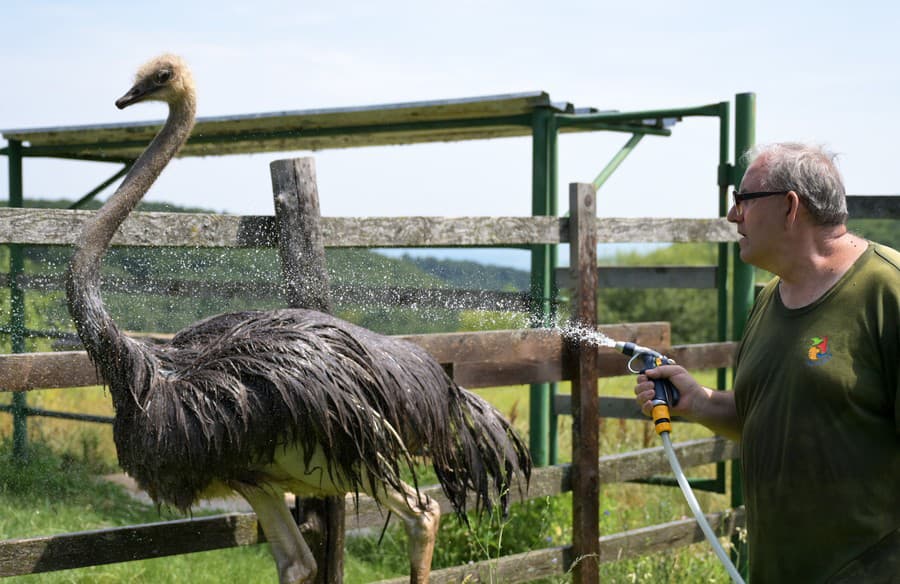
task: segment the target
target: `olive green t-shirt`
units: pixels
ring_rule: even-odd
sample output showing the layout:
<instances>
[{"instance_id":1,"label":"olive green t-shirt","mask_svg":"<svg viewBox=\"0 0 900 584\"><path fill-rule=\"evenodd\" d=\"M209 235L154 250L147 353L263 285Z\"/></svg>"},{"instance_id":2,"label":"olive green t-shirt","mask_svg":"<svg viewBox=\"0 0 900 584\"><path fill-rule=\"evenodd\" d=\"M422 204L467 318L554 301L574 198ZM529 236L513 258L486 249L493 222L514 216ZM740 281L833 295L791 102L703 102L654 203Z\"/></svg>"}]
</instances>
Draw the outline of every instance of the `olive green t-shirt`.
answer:
<instances>
[{"instance_id":1,"label":"olive green t-shirt","mask_svg":"<svg viewBox=\"0 0 900 584\"><path fill-rule=\"evenodd\" d=\"M888 557L888 569L900 575L900 554L896 538L887 538L900 527L900 353L900 252L870 242L867 250L828 292L809 306L790 310L781 303L777 278L766 286L752 309L738 353L734 389L738 416L742 424L741 457L748 523L751 581L755 584L778 582L823 582L881 541L891 541L881 558Z\"/></svg>"}]
</instances>

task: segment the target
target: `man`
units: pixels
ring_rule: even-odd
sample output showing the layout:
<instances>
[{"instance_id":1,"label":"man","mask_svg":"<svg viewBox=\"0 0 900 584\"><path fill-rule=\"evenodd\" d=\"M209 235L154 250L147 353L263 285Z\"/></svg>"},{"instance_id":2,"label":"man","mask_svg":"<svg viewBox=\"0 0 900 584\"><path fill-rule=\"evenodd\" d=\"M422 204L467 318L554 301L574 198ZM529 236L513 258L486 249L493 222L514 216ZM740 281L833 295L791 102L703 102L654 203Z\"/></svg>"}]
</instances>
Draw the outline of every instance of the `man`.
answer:
<instances>
[{"instance_id":1,"label":"man","mask_svg":"<svg viewBox=\"0 0 900 584\"><path fill-rule=\"evenodd\" d=\"M760 147L748 154L749 165L727 219L738 227L741 260L776 274L756 300L737 354L734 392L719 392L701 386L680 366L662 366L639 377L634 394L648 416L655 378L669 378L679 389L682 397L672 413L703 424L722 435L739 441L748 524L751 582L900 582L900 364L900 252L848 233L845 191L833 155L817 147L788 143Z\"/></svg>"}]
</instances>

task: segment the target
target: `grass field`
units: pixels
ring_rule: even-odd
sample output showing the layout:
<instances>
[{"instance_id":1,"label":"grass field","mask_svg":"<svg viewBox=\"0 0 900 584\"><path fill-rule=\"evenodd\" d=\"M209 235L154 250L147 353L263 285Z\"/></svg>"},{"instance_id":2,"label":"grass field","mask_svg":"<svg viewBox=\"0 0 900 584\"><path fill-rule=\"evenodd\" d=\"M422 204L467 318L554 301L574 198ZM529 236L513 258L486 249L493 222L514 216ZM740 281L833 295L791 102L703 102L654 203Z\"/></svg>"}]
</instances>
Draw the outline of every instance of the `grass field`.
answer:
<instances>
[{"instance_id":1,"label":"grass field","mask_svg":"<svg viewBox=\"0 0 900 584\"><path fill-rule=\"evenodd\" d=\"M134 501L122 488L97 478L118 470L109 426L43 418L29 420L30 462L23 467L12 462L10 452L10 415L0 416L0 510L0 540L165 520L179 515ZM488 559L503 555L571 543L571 495L565 495L516 505L506 521L494 516L473 523L473 533L452 516L443 519L434 561L435 568ZM9 582L276 582L274 565L265 545L14 578ZM691 515L677 488L630 484L604 486L601 495L601 533L606 534L682 518ZM727 576L706 544L698 544L675 551L601 566L602 580L614 582L727 582ZM406 574L405 537L400 529L392 526L379 546L376 535L348 537L344 580L350 584ZM29 392L29 405L50 409L112 415L110 400L103 388L81 388ZM601 455L658 445L647 423L642 421L604 420L601 425ZM528 391L524 387L487 389L480 393L511 419L522 433L527 435ZM631 396L633 376L600 380L601 395ZM571 421L561 417L559 427L559 448L561 463L571 459ZM710 436L708 430L683 423L674 428L675 441ZM728 502L724 495L697 493L703 508L709 510L727 508ZM713 476L714 466L691 469L690 476ZM714 384L713 373L700 373L701 383ZM568 392L568 384L560 384L560 392ZM0 396L0 402L9 403L9 395ZM565 575L552 581L567 582Z\"/></svg>"}]
</instances>

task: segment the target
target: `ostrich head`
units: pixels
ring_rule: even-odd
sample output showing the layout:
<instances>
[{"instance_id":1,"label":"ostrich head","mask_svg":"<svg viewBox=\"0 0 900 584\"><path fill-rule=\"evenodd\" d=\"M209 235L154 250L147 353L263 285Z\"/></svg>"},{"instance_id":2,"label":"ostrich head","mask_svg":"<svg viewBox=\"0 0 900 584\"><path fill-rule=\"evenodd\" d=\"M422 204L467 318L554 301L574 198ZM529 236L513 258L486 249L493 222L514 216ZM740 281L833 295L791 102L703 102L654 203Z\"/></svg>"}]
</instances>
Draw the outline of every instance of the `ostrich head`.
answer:
<instances>
[{"instance_id":1,"label":"ostrich head","mask_svg":"<svg viewBox=\"0 0 900 584\"><path fill-rule=\"evenodd\" d=\"M180 57L170 54L164 54L152 60L144 65L138 70L133 87L114 103L120 110L135 103L148 100L161 101L171 104L184 100L185 96L193 94L194 84L192 76L188 67Z\"/></svg>"},{"instance_id":2,"label":"ostrich head","mask_svg":"<svg viewBox=\"0 0 900 584\"><path fill-rule=\"evenodd\" d=\"M83 343L94 361L103 371L108 382L113 375L114 364L124 366L131 361L121 356L110 357L111 346L116 345L120 348L133 345L117 328L104 306L100 294L100 272L102 259L116 231L189 137L194 125L196 106L196 96L192 77L186 63L176 55L164 54L151 61L139 69L134 86L115 103L121 109L138 102L149 100L163 101L168 104L169 114L165 123L149 145L137 158L120 186L99 211L86 222L70 262L66 286L69 308Z\"/></svg>"}]
</instances>

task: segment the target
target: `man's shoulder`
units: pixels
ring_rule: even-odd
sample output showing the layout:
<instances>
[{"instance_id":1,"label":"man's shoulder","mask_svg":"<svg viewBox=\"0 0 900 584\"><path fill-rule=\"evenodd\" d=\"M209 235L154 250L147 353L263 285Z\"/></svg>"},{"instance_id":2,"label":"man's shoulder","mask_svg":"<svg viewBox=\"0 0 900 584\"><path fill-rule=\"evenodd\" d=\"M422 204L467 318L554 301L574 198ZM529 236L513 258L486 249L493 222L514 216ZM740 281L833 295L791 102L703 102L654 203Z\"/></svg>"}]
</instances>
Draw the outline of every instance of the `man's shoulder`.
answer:
<instances>
[{"instance_id":1,"label":"man's shoulder","mask_svg":"<svg viewBox=\"0 0 900 584\"><path fill-rule=\"evenodd\" d=\"M888 246L879 243L869 242L873 247L874 255L879 261L886 264L898 274L900 274L900 252Z\"/></svg>"},{"instance_id":2,"label":"man's shoulder","mask_svg":"<svg viewBox=\"0 0 900 584\"><path fill-rule=\"evenodd\" d=\"M773 276L759 291L755 300L755 304L764 305L771 301L776 293L781 279L777 276Z\"/></svg>"},{"instance_id":3,"label":"man's shoulder","mask_svg":"<svg viewBox=\"0 0 900 584\"><path fill-rule=\"evenodd\" d=\"M873 249L868 262L862 267L861 274L866 280L876 285L879 289L891 291L900 298L900 252L885 245L869 242Z\"/></svg>"}]
</instances>

